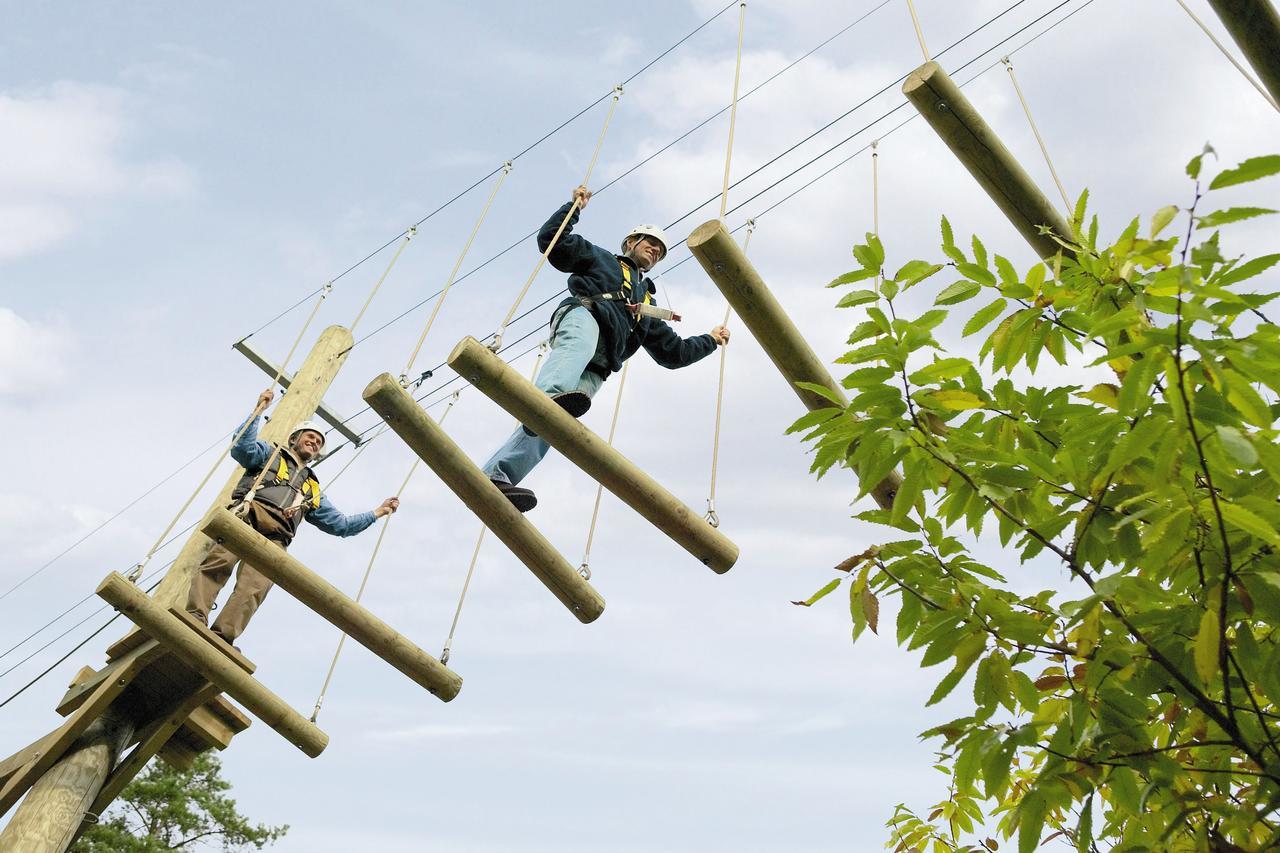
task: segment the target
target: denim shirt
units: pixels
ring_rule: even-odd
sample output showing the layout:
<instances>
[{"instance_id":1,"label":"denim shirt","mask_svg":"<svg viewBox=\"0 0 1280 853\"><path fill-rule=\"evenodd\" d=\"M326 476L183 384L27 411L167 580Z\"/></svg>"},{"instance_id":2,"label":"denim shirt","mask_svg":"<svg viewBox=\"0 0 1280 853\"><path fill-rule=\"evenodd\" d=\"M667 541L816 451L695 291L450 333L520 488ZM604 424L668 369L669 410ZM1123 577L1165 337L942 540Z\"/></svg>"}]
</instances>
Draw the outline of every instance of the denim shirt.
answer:
<instances>
[{"instance_id":1,"label":"denim shirt","mask_svg":"<svg viewBox=\"0 0 1280 853\"><path fill-rule=\"evenodd\" d=\"M304 520L328 534L341 537L353 536L365 530L375 522L377 516L371 511L348 516L336 508L322 492L318 506L304 513ZM230 457L247 470L255 473L265 465L274 450L275 446L257 438L258 417L254 417L248 423L240 425L244 432L230 450Z\"/></svg>"}]
</instances>

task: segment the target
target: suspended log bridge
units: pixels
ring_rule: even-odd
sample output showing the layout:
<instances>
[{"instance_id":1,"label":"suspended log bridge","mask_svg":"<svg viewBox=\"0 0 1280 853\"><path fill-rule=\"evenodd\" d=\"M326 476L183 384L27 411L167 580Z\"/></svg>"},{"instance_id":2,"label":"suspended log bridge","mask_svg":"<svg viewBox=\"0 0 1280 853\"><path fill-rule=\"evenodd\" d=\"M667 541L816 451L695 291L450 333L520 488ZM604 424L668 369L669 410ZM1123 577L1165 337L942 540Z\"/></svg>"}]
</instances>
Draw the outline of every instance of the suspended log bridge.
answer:
<instances>
[{"instance_id":1,"label":"suspended log bridge","mask_svg":"<svg viewBox=\"0 0 1280 853\"><path fill-rule=\"evenodd\" d=\"M390 374L382 374L370 382L362 397L384 421L581 622L590 623L600 616L605 606L604 599L512 504Z\"/></svg>"},{"instance_id":2,"label":"suspended log bridge","mask_svg":"<svg viewBox=\"0 0 1280 853\"><path fill-rule=\"evenodd\" d=\"M1047 227L1064 240L1071 240L1070 226L954 82L936 62L927 62L909 75L903 86L903 92L941 139L971 174L1040 257L1048 259L1063 248L1040 228Z\"/></svg>"},{"instance_id":3,"label":"suspended log bridge","mask_svg":"<svg viewBox=\"0 0 1280 853\"><path fill-rule=\"evenodd\" d=\"M833 404L821 395L802 387L798 383L803 382L824 387L838 399L847 404L843 388L834 379L765 284L738 244L719 219L705 223L694 230L686 242L690 250L808 410L828 408ZM895 471L870 491L879 506L886 509L891 508L902 479Z\"/></svg>"},{"instance_id":4,"label":"suspended log bridge","mask_svg":"<svg viewBox=\"0 0 1280 853\"><path fill-rule=\"evenodd\" d=\"M210 512L201 528L202 532L219 542L302 603L425 689L444 701L454 699L462 687L462 678L310 569L226 509L216 508Z\"/></svg>"},{"instance_id":5,"label":"suspended log bridge","mask_svg":"<svg viewBox=\"0 0 1280 853\"><path fill-rule=\"evenodd\" d=\"M734 543L579 421L565 412L542 391L472 337L465 337L448 357L448 364L477 388L523 424L527 425L552 446L700 561L718 573L727 572L736 562L740 550Z\"/></svg>"}]
</instances>

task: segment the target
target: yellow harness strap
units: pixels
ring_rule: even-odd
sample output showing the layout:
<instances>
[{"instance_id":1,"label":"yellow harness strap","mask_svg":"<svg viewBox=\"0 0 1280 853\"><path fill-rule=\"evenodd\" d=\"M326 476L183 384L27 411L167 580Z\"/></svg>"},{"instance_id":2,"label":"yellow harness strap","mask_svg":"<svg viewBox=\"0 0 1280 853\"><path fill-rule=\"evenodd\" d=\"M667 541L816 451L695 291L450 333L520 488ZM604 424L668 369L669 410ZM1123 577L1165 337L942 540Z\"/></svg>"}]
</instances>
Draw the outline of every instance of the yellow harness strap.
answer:
<instances>
[{"instance_id":1,"label":"yellow harness strap","mask_svg":"<svg viewBox=\"0 0 1280 853\"><path fill-rule=\"evenodd\" d=\"M633 287L630 266L624 261L620 260L620 264L623 278L623 292L628 302L632 302L632 295ZM645 292L640 304L647 304L652 301L651 295L646 287Z\"/></svg>"}]
</instances>

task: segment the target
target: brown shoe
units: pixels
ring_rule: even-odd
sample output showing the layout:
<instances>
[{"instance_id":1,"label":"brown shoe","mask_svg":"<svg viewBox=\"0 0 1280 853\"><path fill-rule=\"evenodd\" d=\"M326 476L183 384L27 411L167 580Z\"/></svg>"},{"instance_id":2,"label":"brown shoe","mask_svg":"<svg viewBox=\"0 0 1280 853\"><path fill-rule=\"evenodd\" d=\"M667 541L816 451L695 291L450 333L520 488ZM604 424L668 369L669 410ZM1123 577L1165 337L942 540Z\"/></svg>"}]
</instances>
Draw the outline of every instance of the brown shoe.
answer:
<instances>
[{"instance_id":1,"label":"brown shoe","mask_svg":"<svg viewBox=\"0 0 1280 853\"><path fill-rule=\"evenodd\" d=\"M575 418L579 418L591 408L591 398L584 392L575 390L552 395L551 399L570 415ZM536 436L536 433L527 426L523 426L525 433L530 436Z\"/></svg>"},{"instance_id":2,"label":"brown shoe","mask_svg":"<svg viewBox=\"0 0 1280 853\"><path fill-rule=\"evenodd\" d=\"M521 513L528 512L537 506L537 500L535 493L531 490L500 481L490 480L493 484L513 505Z\"/></svg>"}]
</instances>

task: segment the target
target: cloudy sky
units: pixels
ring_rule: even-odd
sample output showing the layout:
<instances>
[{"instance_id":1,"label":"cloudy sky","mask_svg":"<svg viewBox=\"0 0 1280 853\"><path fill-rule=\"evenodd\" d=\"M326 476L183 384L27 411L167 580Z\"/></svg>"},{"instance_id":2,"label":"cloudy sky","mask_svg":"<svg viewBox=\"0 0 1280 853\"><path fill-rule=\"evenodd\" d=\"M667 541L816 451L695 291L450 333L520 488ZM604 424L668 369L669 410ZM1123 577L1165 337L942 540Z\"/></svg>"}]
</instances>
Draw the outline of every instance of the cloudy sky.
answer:
<instances>
[{"instance_id":1,"label":"cloudy sky","mask_svg":"<svg viewBox=\"0 0 1280 853\"><path fill-rule=\"evenodd\" d=\"M90 593L105 573L137 563L203 474L266 380L230 347L245 335L275 360L285 356L312 303L267 323L610 90L721 9L721 0L615 4L570 0L554 4L86 4L6 3L0 47L0 528L0 702L108 619ZM495 540L484 544L450 663L466 680L458 699L442 705L361 648L348 644L320 719L332 745L314 762L258 723L223 758L240 804L251 817L293 826L280 851L877 851L896 802L927 811L946 791L918 734L954 709L921 707L941 674L878 636L850 644L847 608L835 597L810 610L790 606L826 582L832 564L891 534L849 519L855 484L838 473L815 485L803 446L782 434L800 406L743 329L730 346L717 510L743 555L731 573L717 577L607 494L590 566L609 607L597 623L583 627ZM912 116L894 82L922 60L904 2L792 0L748 7L741 90L749 91L863 15L867 18L745 99L739 110L733 169L730 197L730 227L761 213L749 253L819 353L833 358L856 315L836 312L824 283L852 266L848 247L871 226L870 141L880 137L880 223L891 266L935 251L940 214L1026 267L1032 253L927 127ZM1089 186L1106 233L1190 194L1181 167L1209 139L1228 163L1275 150L1279 119L1171 0L919 0L927 45L963 82L1072 12L1079 12L1013 56L1018 75L1069 192ZM403 494L365 598L369 607L434 654L442 647L480 525L439 481L421 470ZM376 426L359 393L378 372L399 373L484 202L492 177L422 224L356 330L357 344L327 401L361 430ZM591 184L601 188L729 103L738 21L733 7L626 85ZM717 360L672 373L639 356L624 393L617 446L700 511L709 487ZM678 238L717 212L728 126L726 113L598 194L579 231L608 246L637 221L669 223ZM517 160L462 268L469 272L538 227L582 178L604 121L604 101ZM334 629L277 590L241 642L264 684L309 713L337 639ZM538 258L527 240L458 283L426 343L418 368L438 366L461 335L491 333ZM554 455L529 481L543 503L530 517L573 563L581 560L595 484ZM79 666L98 663L119 622L0 711L0 753L8 754L55 726L52 707ZM329 493L348 512L370 508L398 488L414 458L392 435L375 440ZM1052 198L1057 196L1005 71L994 67L965 90ZM680 248L659 283L691 336L720 322L724 300ZM376 535L335 541L308 527L291 552L347 590L355 590ZM474 390L464 391L446 427L478 459L511 429L510 419ZM324 324L349 324L392 257L387 249L339 278L308 339ZM1023 586L1062 582L1053 565L1018 567L988 548L984 553ZM1229 251L1276 250L1263 224L1234 231ZM606 432L617 380L607 384L586 423ZM544 309L513 325L507 339L537 343ZM552 297L563 278L545 269L525 305ZM848 163L765 214L761 212L849 156ZM1229 203L1276 202L1246 186ZM849 141L789 179L787 174L848 137ZM213 491L179 524L195 521Z\"/></svg>"}]
</instances>

